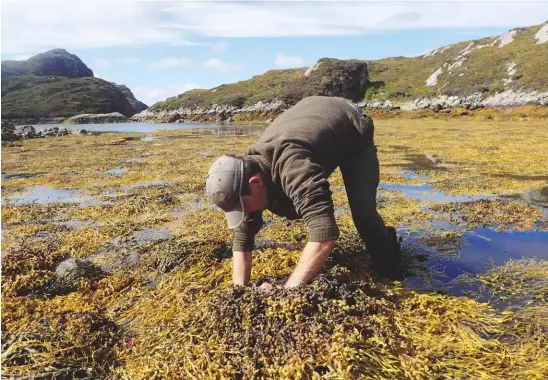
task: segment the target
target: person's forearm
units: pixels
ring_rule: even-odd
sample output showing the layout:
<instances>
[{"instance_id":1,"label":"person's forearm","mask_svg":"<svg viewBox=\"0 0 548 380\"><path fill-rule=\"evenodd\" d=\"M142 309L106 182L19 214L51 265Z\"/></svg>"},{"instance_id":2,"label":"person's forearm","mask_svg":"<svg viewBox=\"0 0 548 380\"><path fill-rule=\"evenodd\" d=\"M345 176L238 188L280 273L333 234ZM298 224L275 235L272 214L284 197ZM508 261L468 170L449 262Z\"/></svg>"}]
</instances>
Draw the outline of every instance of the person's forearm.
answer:
<instances>
[{"instance_id":1,"label":"person's forearm","mask_svg":"<svg viewBox=\"0 0 548 380\"><path fill-rule=\"evenodd\" d=\"M303 251L299 262L284 287L289 288L295 287L306 284L316 276L320 271L325 263L335 244L335 240L329 240L331 241L317 242L308 242Z\"/></svg>"},{"instance_id":2,"label":"person's forearm","mask_svg":"<svg viewBox=\"0 0 548 380\"><path fill-rule=\"evenodd\" d=\"M251 272L252 262L252 252L233 251L233 281L234 285L246 286L249 281Z\"/></svg>"}]
</instances>

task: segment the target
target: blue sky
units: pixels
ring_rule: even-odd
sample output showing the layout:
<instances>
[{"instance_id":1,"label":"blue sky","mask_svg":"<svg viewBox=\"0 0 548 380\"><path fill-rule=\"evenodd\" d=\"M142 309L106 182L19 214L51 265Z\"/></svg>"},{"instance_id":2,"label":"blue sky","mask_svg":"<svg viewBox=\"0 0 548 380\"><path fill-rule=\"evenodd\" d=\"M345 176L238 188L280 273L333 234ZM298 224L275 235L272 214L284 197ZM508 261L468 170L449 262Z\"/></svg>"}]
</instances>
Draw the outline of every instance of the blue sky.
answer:
<instances>
[{"instance_id":1,"label":"blue sky","mask_svg":"<svg viewBox=\"0 0 548 380\"><path fill-rule=\"evenodd\" d=\"M25 59L34 54L54 48L64 48L77 55L101 78L127 85L138 98L149 105L192 88L207 88L246 79L271 69L308 66L323 57L373 59L395 56L415 56L451 43L501 34L512 28L540 24L548 20L548 2L472 1L298 1L199 1L132 1L128 0L94 1L28 1L2 0L2 59Z\"/></svg>"}]
</instances>

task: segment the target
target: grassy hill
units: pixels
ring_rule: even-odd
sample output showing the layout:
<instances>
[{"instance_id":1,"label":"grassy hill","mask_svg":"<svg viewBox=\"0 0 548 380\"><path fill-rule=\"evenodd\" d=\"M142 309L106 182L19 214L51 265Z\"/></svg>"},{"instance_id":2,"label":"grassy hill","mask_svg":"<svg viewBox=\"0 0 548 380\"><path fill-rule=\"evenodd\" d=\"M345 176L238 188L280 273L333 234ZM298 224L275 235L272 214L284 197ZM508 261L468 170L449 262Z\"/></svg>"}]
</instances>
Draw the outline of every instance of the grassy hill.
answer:
<instances>
[{"instance_id":1,"label":"grassy hill","mask_svg":"<svg viewBox=\"0 0 548 380\"><path fill-rule=\"evenodd\" d=\"M41 118L68 117L84 113L102 113L119 112L127 116L132 116L135 112L125 95L114 85L101 79L90 77L75 78L57 77L47 77L30 75L2 78L2 118L6 119L27 118Z\"/></svg>"},{"instance_id":2,"label":"grassy hill","mask_svg":"<svg viewBox=\"0 0 548 380\"><path fill-rule=\"evenodd\" d=\"M165 101L157 103L149 109L152 111L164 109L171 110L181 108L210 107L214 104L240 107L253 105L260 101L267 102L277 99L282 100L288 104L293 104L305 96L314 95L343 96L355 100L360 99L367 83L367 66L364 61L356 60L341 60L324 58L318 61L317 67L307 73L307 68L302 68L283 70L271 70L247 80L231 84L219 86L210 90L192 90L176 97L169 98Z\"/></svg>"},{"instance_id":3,"label":"grassy hill","mask_svg":"<svg viewBox=\"0 0 548 380\"><path fill-rule=\"evenodd\" d=\"M548 42L540 43L535 37L541 28L548 29L547 24L511 30L503 36L491 37L449 45L417 57L399 57L368 61L357 61L367 63L368 81L361 94L353 94L353 100L363 100L367 101L380 100L405 101L422 96L452 95L463 96L478 92L490 94L507 90L548 91L548 75L546 75L546 62L548 62ZM244 106L275 99L288 100L290 105L296 100L287 94L292 89L309 86L304 75L308 68L297 68L285 70L272 70L237 83L223 85L209 90L192 90L153 105L150 111L173 110L181 107L188 108L199 106L203 108L216 104L220 105L225 104ZM323 71L321 61L316 76L321 83L332 81L333 72ZM314 87L317 95L323 93L320 87ZM340 65L348 61L338 61Z\"/></svg>"},{"instance_id":4,"label":"grassy hill","mask_svg":"<svg viewBox=\"0 0 548 380\"><path fill-rule=\"evenodd\" d=\"M517 29L506 34L513 37L513 41L501 45L501 37L494 37L462 42L437 49L425 55L413 58L389 58L376 61L368 61L368 68L372 85L366 92L366 99L402 99L420 96L435 96L441 94L463 96L476 92L493 93L508 90L548 90L548 77L546 73L546 63L548 59L548 43L538 44L534 36L543 25ZM427 86L426 82L437 70L441 70L434 85ZM515 64L515 73L510 76L508 68Z\"/></svg>"},{"instance_id":5,"label":"grassy hill","mask_svg":"<svg viewBox=\"0 0 548 380\"><path fill-rule=\"evenodd\" d=\"M125 86L111 83L93 76L93 72L76 56L62 49L56 49L37 55L23 61L2 61L2 84L1 88L2 100L2 119L37 119L63 117L68 117L85 113L105 113L118 112L129 117L147 107L142 103L137 101L129 89Z\"/></svg>"}]
</instances>

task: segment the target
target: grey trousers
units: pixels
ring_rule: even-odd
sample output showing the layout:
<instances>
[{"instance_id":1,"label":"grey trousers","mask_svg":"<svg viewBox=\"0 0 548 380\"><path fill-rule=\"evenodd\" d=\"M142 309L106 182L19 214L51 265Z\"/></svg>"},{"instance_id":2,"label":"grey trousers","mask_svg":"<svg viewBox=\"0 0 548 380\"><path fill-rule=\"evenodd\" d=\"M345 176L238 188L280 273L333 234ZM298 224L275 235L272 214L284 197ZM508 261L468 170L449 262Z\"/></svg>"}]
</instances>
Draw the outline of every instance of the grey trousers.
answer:
<instances>
[{"instance_id":1,"label":"grey trousers","mask_svg":"<svg viewBox=\"0 0 548 380\"><path fill-rule=\"evenodd\" d=\"M344 182L352 216L355 226L368 251L371 255L378 256L390 255L394 249L394 245L390 238L389 232L382 218L377 211L376 202L376 195L379 182L379 163L377 155L377 149L372 142L364 142L365 146L363 150L340 166L341 171Z\"/></svg>"}]
</instances>

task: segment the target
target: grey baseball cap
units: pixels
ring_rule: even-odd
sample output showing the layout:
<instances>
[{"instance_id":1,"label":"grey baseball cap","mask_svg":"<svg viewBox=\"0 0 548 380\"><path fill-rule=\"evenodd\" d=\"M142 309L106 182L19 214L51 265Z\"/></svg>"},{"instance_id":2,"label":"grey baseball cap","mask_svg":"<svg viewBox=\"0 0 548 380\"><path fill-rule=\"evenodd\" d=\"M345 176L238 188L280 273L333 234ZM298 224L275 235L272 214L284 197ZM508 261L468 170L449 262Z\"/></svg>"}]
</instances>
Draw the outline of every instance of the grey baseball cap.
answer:
<instances>
[{"instance_id":1,"label":"grey baseball cap","mask_svg":"<svg viewBox=\"0 0 548 380\"><path fill-rule=\"evenodd\" d=\"M229 229L235 229L245 220L245 211L243 199L241 193L244 177L244 163L242 159L224 155L216 160L210 167L206 180L206 193L212 199L213 203L223 210L225 213Z\"/></svg>"}]
</instances>

